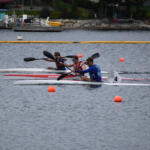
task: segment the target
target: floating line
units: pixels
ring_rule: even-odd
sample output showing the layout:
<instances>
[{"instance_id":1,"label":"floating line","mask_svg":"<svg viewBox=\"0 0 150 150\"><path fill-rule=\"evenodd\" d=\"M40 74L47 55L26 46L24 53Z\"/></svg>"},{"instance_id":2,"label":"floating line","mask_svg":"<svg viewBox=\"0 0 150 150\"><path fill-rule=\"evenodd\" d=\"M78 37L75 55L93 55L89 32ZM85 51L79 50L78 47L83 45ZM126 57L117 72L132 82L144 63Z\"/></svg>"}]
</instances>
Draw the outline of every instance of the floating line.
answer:
<instances>
[{"instance_id":1,"label":"floating line","mask_svg":"<svg viewBox=\"0 0 150 150\"><path fill-rule=\"evenodd\" d=\"M22 44L30 43L35 44L37 43L42 44L150 44L150 41L0 41L0 43L7 43Z\"/></svg>"}]
</instances>

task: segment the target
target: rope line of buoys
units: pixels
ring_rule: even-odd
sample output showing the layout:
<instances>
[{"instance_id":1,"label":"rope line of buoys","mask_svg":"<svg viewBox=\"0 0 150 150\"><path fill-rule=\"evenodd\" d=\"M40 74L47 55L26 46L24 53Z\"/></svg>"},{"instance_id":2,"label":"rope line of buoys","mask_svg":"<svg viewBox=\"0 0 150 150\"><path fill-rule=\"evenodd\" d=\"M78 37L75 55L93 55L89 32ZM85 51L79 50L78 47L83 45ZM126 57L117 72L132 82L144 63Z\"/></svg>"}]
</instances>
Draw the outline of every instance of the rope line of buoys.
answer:
<instances>
[{"instance_id":1,"label":"rope line of buoys","mask_svg":"<svg viewBox=\"0 0 150 150\"><path fill-rule=\"evenodd\" d=\"M35 43L46 44L150 44L150 41L0 41L0 43L9 43L20 44L18 43L22 44L29 43L35 44L33 43L37 44Z\"/></svg>"}]
</instances>

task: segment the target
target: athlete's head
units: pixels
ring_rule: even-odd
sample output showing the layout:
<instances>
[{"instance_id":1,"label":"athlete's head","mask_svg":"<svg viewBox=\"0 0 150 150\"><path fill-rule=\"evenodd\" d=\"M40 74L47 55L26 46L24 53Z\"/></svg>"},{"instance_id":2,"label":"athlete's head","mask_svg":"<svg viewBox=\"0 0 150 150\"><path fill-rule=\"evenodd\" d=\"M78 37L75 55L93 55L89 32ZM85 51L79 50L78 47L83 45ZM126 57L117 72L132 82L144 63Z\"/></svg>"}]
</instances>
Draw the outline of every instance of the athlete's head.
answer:
<instances>
[{"instance_id":1,"label":"athlete's head","mask_svg":"<svg viewBox=\"0 0 150 150\"><path fill-rule=\"evenodd\" d=\"M59 52L55 52L54 55L57 59L58 58L60 57L60 53Z\"/></svg>"},{"instance_id":2,"label":"athlete's head","mask_svg":"<svg viewBox=\"0 0 150 150\"><path fill-rule=\"evenodd\" d=\"M86 61L86 63L89 67L93 66L93 58L89 57Z\"/></svg>"},{"instance_id":3,"label":"athlete's head","mask_svg":"<svg viewBox=\"0 0 150 150\"><path fill-rule=\"evenodd\" d=\"M78 56L74 56L72 60L74 63L78 63L78 59L79 61Z\"/></svg>"}]
</instances>

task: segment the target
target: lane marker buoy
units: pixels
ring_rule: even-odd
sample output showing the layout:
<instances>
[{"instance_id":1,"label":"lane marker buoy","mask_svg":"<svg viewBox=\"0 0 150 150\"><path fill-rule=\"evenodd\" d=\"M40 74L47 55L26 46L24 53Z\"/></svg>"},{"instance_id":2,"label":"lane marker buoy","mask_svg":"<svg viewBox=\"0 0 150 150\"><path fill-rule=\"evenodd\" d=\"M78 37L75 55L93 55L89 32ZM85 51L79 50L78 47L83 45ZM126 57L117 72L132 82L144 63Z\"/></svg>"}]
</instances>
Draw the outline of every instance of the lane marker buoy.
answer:
<instances>
[{"instance_id":1,"label":"lane marker buoy","mask_svg":"<svg viewBox=\"0 0 150 150\"><path fill-rule=\"evenodd\" d=\"M55 92L56 91L54 86L49 86L48 88L48 92Z\"/></svg>"},{"instance_id":2,"label":"lane marker buoy","mask_svg":"<svg viewBox=\"0 0 150 150\"><path fill-rule=\"evenodd\" d=\"M124 62L126 60L124 58L120 58L120 62Z\"/></svg>"},{"instance_id":3,"label":"lane marker buoy","mask_svg":"<svg viewBox=\"0 0 150 150\"><path fill-rule=\"evenodd\" d=\"M122 97L120 96L115 96L114 98L114 102L122 102Z\"/></svg>"},{"instance_id":4,"label":"lane marker buoy","mask_svg":"<svg viewBox=\"0 0 150 150\"><path fill-rule=\"evenodd\" d=\"M82 58L84 56L82 54L78 54L78 58Z\"/></svg>"}]
</instances>

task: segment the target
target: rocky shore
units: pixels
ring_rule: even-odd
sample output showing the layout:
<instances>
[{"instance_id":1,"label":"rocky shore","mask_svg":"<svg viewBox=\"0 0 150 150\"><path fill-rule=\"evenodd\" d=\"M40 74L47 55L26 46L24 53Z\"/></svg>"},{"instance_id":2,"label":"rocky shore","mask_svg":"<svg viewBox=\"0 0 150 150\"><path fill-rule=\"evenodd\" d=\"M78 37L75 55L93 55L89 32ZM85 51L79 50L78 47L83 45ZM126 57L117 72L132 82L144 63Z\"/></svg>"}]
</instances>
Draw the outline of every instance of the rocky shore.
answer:
<instances>
[{"instance_id":1,"label":"rocky shore","mask_svg":"<svg viewBox=\"0 0 150 150\"><path fill-rule=\"evenodd\" d=\"M63 24L62 28L65 29L80 29L97 30L150 30L150 24L147 24L142 21L136 20L118 20L118 22L113 22L106 19L100 20L99 19L95 20L77 20L68 19L64 20L56 20L62 22Z\"/></svg>"}]
</instances>

